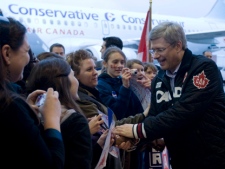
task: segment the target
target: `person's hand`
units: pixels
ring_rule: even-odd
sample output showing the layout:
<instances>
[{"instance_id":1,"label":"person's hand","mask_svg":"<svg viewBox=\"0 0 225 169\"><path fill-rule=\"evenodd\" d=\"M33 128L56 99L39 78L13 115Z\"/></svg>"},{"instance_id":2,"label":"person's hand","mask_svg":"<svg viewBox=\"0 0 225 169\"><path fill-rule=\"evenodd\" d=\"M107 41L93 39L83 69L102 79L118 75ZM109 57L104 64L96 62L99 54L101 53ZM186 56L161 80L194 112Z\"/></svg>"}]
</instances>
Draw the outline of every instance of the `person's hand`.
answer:
<instances>
[{"instance_id":1,"label":"person's hand","mask_svg":"<svg viewBox=\"0 0 225 169\"><path fill-rule=\"evenodd\" d=\"M35 105L35 103L37 99L38 96L46 92L47 91L41 90L35 90L35 91L29 94L26 100L26 101L38 116L39 112L39 110L38 106Z\"/></svg>"},{"instance_id":2,"label":"person's hand","mask_svg":"<svg viewBox=\"0 0 225 169\"><path fill-rule=\"evenodd\" d=\"M143 78L141 80L137 80L137 82L145 88L151 88L151 79L150 79L144 74L143 73Z\"/></svg>"},{"instance_id":3,"label":"person's hand","mask_svg":"<svg viewBox=\"0 0 225 169\"><path fill-rule=\"evenodd\" d=\"M113 130L113 134L116 135L124 136L130 138L134 138L132 128L133 128L133 124L123 124L125 125L116 126Z\"/></svg>"},{"instance_id":4,"label":"person's hand","mask_svg":"<svg viewBox=\"0 0 225 169\"><path fill-rule=\"evenodd\" d=\"M129 88L130 86L130 80L131 76L130 69L128 68L123 68L121 78L122 76L122 82L124 87Z\"/></svg>"},{"instance_id":5,"label":"person's hand","mask_svg":"<svg viewBox=\"0 0 225 169\"><path fill-rule=\"evenodd\" d=\"M39 107L39 110L42 116L44 124L44 128L46 129L50 128L54 128L60 131L60 122L61 110L61 106L60 102L58 98L59 95L57 91L55 91L51 88L49 88L46 93L46 98L43 105Z\"/></svg>"},{"instance_id":6,"label":"person's hand","mask_svg":"<svg viewBox=\"0 0 225 169\"><path fill-rule=\"evenodd\" d=\"M105 130L98 140L97 142L103 149L105 142L106 138L108 134L108 131L110 130ZM115 140L114 141L114 137L112 134L110 142L110 146L112 146Z\"/></svg>"},{"instance_id":7,"label":"person's hand","mask_svg":"<svg viewBox=\"0 0 225 169\"><path fill-rule=\"evenodd\" d=\"M165 143L163 138L159 139L157 139L152 141L151 143L153 148L158 151L162 152L163 151L165 147Z\"/></svg>"},{"instance_id":8,"label":"person's hand","mask_svg":"<svg viewBox=\"0 0 225 169\"><path fill-rule=\"evenodd\" d=\"M122 137L118 135L115 135L115 144L116 142L115 146L121 149L126 150L130 149L132 145L131 140L130 142L130 137L128 140L126 137ZM120 141L117 140L120 139Z\"/></svg>"},{"instance_id":9,"label":"person's hand","mask_svg":"<svg viewBox=\"0 0 225 169\"><path fill-rule=\"evenodd\" d=\"M100 125L105 122L101 119L102 115L100 114L97 116L95 116L91 118L88 118L89 123L87 124L89 124L89 128L92 135L99 131L101 127Z\"/></svg>"}]
</instances>

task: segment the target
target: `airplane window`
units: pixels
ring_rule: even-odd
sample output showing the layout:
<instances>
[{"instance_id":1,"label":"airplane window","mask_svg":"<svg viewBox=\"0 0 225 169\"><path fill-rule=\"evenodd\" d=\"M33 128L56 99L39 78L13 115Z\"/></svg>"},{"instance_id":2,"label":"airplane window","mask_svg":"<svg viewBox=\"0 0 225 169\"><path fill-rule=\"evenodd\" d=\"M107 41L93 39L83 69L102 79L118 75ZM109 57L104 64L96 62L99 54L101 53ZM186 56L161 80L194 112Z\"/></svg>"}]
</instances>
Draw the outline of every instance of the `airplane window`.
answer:
<instances>
[{"instance_id":1,"label":"airplane window","mask_svg":"<svg viewBox=\"0 0 225 169\"><path fill-rule=\"evenodd\" d=\"M46 20L44 19L42 20L43 24L46 24Z\"/></svg>"},{"instance_id":2,"label":"airplane window","mask_svg":"<svg viewBox=\"0 0 225 169\"><path fill-rule=\"evenodd\" d=\"M57 24L60 25L61 24L60 20L57 20Z\"/></svg>"},{"instance_id":3,"label":"airplane window","mask_svg":"<svg viewBox=\"0 0 225 169\"><path fill-rule=\"evenodd\" d=\"M126 27L127 26L123 25L123 29L126 29Z\"/></svg>"},{"instance_id":4,"label":"airplane window","mask_svg":"<svg viewBox=\"0 0 225 169\"><path fill-rule=\"evenodd\" d=\"M98 26L96 22L94 24L95 29L96 28L98 27Z\"/></svg>"},{"instance_id":5,"label":"airplane window","mask_svg":"<svg viewBox=\"0 0 225 169\"><path fill-rule=\"evenodd\" d=\"M134 30L138 29L136 28L138 27L134 26Z\"/></svg>"},{"instance_id":6,"label":"airplane window","mask_svg":"<svg viewBox=\"0 0 225 169\"><path fill-rule=\"evenodd\" d=\"M85 27L88 27L88 23L86 21L84 24Z\"/></svg>"},{"instance_id":7,"label":"airplane window","mask_svg":"<svg viewBox=\"0 0 225 169\"><path fill-rule=\"evenodd\" d=\"M53 20L50 20L50 23L51 25L54 24Z\"/></svg>"},{"instance_id":8,"label":"airplane window","mask_svg":"<svg viewBox=\"0 0 225 169\"><path fill-rule=\"evenodd\" d=\"M78 22L78 26L81 26L81 22Z\"/></svg>"},{"instance_id":9,"label":"airplane window","mask_svg":"<svg viewBox=\"0 0 225 169\"><path fill-rule=\"evenodd\" d=\"M129 25L128 24L128 29L131 30L131 26Z\"/></svg>"},{"instance_id":10,"label":"airplane window","mask_svg":"<svg viewBox=\"0 0 225 169\"><path fill-rule=\"evenodd\" d=\"M35 22L37 25L39 22L39 21L36 17Z\"/></svg>"},{"instance_id":11,"label":"airplane window","mask_svg":"<svg viewBox=\"0 0 225 169\"><path fill-rule=\"evenodd\" d=\"M112 24L111 23L111 28L114 29L114 25Z\"/></svg>"},{"instance_id":12,"label":"airplane window","mask_svg":"<svg viewBox=\"0 0 225 169\"><path fill-rule=\"evenodd\" d=\"M117 29L120 29L120 25L117 25Z\"/></svg>"},{"instance_id":13,"label":"airplane window","mask_svg":"<svg viewBox=\"0 0 225 169\"><path fill-rule=\"evenodd\" d=\"M140 26L139 29L142 30L142 26Z\"/></svg>"},{"instance_id":14,"label":"airplane window","mask_svg":"<svg viewBox=\"0 0 225 169\"><path fill-rule=\"evenodd\" d=\"M68 25L67 21L64 21L64 25Z\"/></svg>"},{"instance_id":15,"label":"airplane window","mask_svg":"<svg viewBox=\"0 0 225 169\"><path fill-rule=\"evenodd\" d=\"M31 19L29 18L27 18L27 22L30 23L31 23Z\"/></svg>"},{"instance_id":16,"label":"airplane window","mask_svg":"<svg viewBox=\"0 0 225 169\"><path fill-rule=\"evenodd\" d=\"M72 22L71 20L71 25L74 26L75 25L73 20Z\"/></svg>"}]
</instances>

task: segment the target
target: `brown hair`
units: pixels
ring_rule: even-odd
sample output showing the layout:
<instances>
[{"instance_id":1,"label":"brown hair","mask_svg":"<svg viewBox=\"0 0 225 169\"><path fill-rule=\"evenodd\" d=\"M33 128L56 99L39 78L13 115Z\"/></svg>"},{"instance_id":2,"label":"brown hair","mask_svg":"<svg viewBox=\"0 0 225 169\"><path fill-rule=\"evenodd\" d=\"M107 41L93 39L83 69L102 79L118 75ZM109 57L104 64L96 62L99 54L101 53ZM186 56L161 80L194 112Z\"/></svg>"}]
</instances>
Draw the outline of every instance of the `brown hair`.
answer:
<instances>
[{"instance_id":1,"label":"brown hair","mask_svg":"<svg viewBox=\"0 0 225 169\"><path fill-rule=\"evenodd\" d=\"M152 63L148 62L144 64L144 71L148 71L147 70L149 67L153 72L157 73L158 71L157 67Z\"/></svg>"},{"instance_id":2,"label":"brown hair","mask_svg":"<svg viewBox=\"0 0 225 169\"><path fill-rule=\"evenodd\" d=\"M84 60L88 59L92 59L94 60L93 56L90 54L91 53L85 50L81 49L74 52L72 52L68 54L67 53L66 60L69 64L74 72L75 75L79 75L80 71L80 67L82 63L80 63Z\"/></svg>"},{"instance_id":3,"label":"brown hair","mask_svg":"<svg viewBox=\"0 0 225 169\"><path fill-rule=\"evenodd\" d=\"M133 64L135 64L135 63L143 66L144 67L143 61L142 63L140 60L136 59L131 59L127 61L126 66L127 67L131 69L132 69Z\"/></svg>"},{"instance_id":4,"label":"brown hair","mask_svg":"<svg viewBox=\"0 0 225 169\"><path fill-rule=\"evenodd\" d=\"M26 87L27 87L27 93L29 93L35 90L39 89L47 91L47 89L51 87L59 93L59 99L62 105L63 105L68 109L73 109L81 113L82 114L81 110L73 98L72 94L70 90L71 86L71 83L68 77L71 71L71 69L67 62L63 59L54 57L54 54L51 58L49 55L49 57L40 61L32 70L29 78L28 79Z\"/></svg>"}]
</instances>

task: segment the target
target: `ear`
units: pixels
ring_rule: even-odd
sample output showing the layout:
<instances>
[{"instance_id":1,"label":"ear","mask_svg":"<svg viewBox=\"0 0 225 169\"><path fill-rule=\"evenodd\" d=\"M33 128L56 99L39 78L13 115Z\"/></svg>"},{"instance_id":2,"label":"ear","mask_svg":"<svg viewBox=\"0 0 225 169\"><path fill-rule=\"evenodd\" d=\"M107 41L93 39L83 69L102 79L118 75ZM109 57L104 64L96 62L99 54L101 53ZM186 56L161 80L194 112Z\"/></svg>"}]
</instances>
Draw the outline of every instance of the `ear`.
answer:
<instances>
[{"instance_id":1,"label":"ear","mask_svg":"<svg viewBox=\"0 0 225 169\"><path fill-rule=\"evenodd\" d=\"M107 62L103 61L102 62L103 65L106 69L107 65Z\"/></svg>"},{"instance_id":2,"label":"ear","mask_svg":"<svg viewBox=\"0 0 225 169\"><path fill-rule=\"evenodd\" d=\"M5 60L6 65L10 65L10 59L11 49L9 45L4 45L2 48L2 55L4 62Z\"/></svg>"},{"instance_id":3,"label":"ear","mask_svg":"<svg viewBox=\"0 0 225 169\"><path fill-rule=\"evenodd\" d=\"M178 53L182 50L182 45L183 45L181 41L179 41L176 45L176 49Z\"/></svg>"}]
</instances>

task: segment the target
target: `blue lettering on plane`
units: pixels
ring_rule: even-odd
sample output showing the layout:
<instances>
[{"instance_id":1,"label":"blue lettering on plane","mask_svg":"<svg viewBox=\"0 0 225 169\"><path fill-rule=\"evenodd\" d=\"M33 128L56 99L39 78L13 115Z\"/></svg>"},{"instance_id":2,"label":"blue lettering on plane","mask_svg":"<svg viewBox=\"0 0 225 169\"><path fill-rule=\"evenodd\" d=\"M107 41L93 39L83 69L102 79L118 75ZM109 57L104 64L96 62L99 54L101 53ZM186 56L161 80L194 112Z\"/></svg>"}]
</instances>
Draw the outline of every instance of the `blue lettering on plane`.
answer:
<instances>
[{"instance_id":1,"label":"blue lettering on plane","mask_svg":"<svg viewBox=\"0 0 225 169\"><path fill-rule=\"evenodd\" d=\"M109 12L105 13L105 17L107 21L114 21L115 19L114 14L112 13L107 13Z\"/></svg>"},{"instance_id":2,"label":"blue lettering on plane","mask_svg":"<svg viewBox=\"0 0 225 169\"><path fill-rule=\"evenodd\" d=\"M122 15L121 17L124 22L127 23L142 24L144 24L145 20L145 18L141 18L131 17L126 15Z\"/></svg>"},{"instance_id":3,"label":"blue lettering on plane","mask_svg":"<svg viewBox=\"0 0 225 169\"><path fill-rule=\"evenodd\" d=\"M82 19L91 20L91 19L97 21L99 20L99 18L98 14L94 13L87 13L80 11L65 11L57 10L45 9L41 9L31 8L21 7L16 4L10 4L9 7L10 12L14 13L12 14L30 15L40 16L57 17L68 18L66 17L73 19L79 19L84 20Z\"/></svg>"},{"instance_id":4,"label":"blue lettering on plane","mask_svg":"<svg viewBox=\"0 0 225 169\"><path fill-rule=\"evenodd\" d=\"M83 20L85 19L88 20L93 20L97 21L100 19L99 18L98 14L94 13L86 13L81 10L79 11L67 11L57 10L38 8L40 9L33 8L29 8L17 5L18 4L10 4L8 7L11 13L12 12L14 14L19 15L17 14L26 15L31 15L45 17L45 16L49 17L53 17L57 18L58 17ZM142 24L142 26L145 22L145 18L134 17L122 14L121 17L122 21L128 24ZM106 12L105 15L105 19L112 22L116 20L116 18L114 14L109 12ZM152 19L152 25L154 26L164 21L168 21L169 20ZM174 21L181 25L183 28L184 26L184 22L182 21Z\"/></svg>"}]
</instances>

